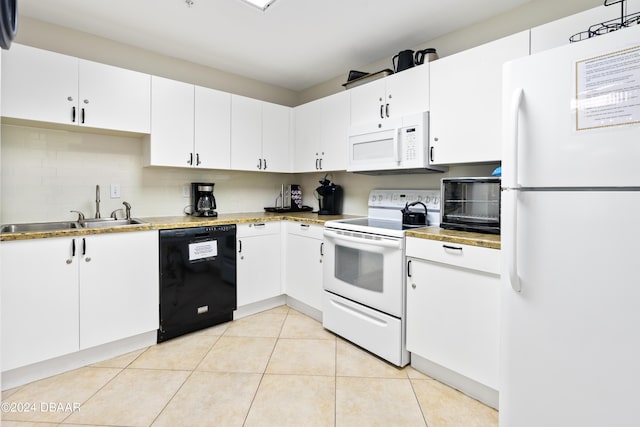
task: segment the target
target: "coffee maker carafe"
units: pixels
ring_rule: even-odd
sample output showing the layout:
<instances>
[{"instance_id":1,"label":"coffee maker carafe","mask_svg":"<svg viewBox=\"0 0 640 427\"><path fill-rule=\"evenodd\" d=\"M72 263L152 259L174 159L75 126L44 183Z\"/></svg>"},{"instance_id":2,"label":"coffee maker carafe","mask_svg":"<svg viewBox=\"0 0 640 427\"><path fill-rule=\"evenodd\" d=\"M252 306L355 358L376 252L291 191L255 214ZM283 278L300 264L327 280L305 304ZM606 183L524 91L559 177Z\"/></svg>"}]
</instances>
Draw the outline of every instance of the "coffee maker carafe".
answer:
<instances>
[{"instance_id":1,"label":"coffee maker carafe","mask_svg":"<svg viewBox=\"0 0 640 427\"><path fill-rule=\"evenodd\" d=\"M318 215L338 215L342 213L343 191L341 186L332 183L325 177L318 182L322 185L315 189L319 203L319 208Z\"/></svg>"},{"instance_id":2,"label":"coffee maker carafe","mask_svg":"<svg viewBox=\"0 0 640 427\"><path fill-rule=\"evenodd\" d=\"M214 183L191 183L192 190L191 192L192 200L192 215L200 217L217 217L216 206L216 201L214 195L213 196Z\"/></svg>"}]
</instances>

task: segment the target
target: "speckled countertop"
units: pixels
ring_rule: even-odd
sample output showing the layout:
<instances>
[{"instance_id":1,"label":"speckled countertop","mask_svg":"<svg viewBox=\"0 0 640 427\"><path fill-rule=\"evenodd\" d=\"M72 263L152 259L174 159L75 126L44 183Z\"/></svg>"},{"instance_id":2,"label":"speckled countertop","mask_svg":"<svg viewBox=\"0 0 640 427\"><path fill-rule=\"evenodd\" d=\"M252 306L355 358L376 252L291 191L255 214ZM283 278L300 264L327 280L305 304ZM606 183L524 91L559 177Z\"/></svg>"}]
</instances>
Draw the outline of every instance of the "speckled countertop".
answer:
<instances>
[{"instance_id":1,"label":"speckled countertop","mask_svg":"<svg viewBox=\"0 0 640 427\"><path fill-rule=\"evenodd\" d=\"M445 229L433 226L415 229L406 232L406 236L448 242L489 248L494 249L501 249L501 244L500 235L451 230Z\"/></svg>"},{"instance_id":2,"label":"speckled countertop","mask_svg":"<svg viewBox=\"0 0 640 427\"><path fill-rule=\"evenodd\" d=\"M58 230L52 231L25 232L17 233L0 233L0 241L24 240L56 237L77 236L123 232L154 230L226 224L235 224L287 220L322 225L327 221L332 220L359 217L355 215L320 215L310 212L295 212L281 213L256 212L252 213L240 213L220 214L214 218L210 218L186 216L144 217L138 218L148 224L119 226L115 227Z\"/></svg>"},{"instance_id":3,"label":"speckled countertop","mask_svg":"<svg viewBox=\"0 0 640 427\"><path fill-rule=\"evenodd\" d=\"M103 228L75 229L33 232L11 233L0 233L0 241L24 240L57 237L90 235L120 232L126 232L180 228L226 224L238 224L258 222L289 220L311 224L324 225L325 221L360 217L356 215L320 215L310 212L294 212L282 213L255 212L251 213L238 213L220 214L214 218L195 217L186 215L182 216L145 217L139 218L147 224ZM495 249L500 249L500 235L495 235L442 229L438 227L425 227L407 231L406 236L484 247Z\"/></svg>"}]
</instances>

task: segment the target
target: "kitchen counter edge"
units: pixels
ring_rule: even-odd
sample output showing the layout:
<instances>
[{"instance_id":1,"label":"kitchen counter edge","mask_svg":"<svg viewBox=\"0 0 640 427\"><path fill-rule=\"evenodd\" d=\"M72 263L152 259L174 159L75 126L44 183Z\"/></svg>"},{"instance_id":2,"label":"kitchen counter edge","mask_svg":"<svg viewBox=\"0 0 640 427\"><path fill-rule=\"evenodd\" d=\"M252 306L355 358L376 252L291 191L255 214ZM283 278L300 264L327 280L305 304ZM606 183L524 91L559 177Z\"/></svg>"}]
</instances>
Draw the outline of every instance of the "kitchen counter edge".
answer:
<instances>
[{"instance_id":1,"label":"kitchen counter edge","mask_svg":"<svg viewBox=\"0 0 640 427\"><path fill-rule=\"evenodd\" d=\"M412 237L460 244L489 248L492 249L501 249L501 244L500 235L470 232L444 229L439 227L432 226L406 231L406 238Z\"/></svg>"},{"instance_id":2,"label":"kitchen counter edge","mask_svg":"<svg viewBox=\"0 0 640 427\"><path fill-rule=\"evenodd\" d=\"M70 237L100 234L183 228L232 224L241 224L287 220L317 225L324 225L325 221L359 217L356 215L320 215L310 212L298 212L278 213L257 212L253 213L240 213L220 214L216 217L208 218L204 217L182 216L145 217L139 218L147 224L100 228L78 229L32 232L10 233L0 233L0 241L8 241L25 240L58 237Z\"/></svg>"}]
</instances>

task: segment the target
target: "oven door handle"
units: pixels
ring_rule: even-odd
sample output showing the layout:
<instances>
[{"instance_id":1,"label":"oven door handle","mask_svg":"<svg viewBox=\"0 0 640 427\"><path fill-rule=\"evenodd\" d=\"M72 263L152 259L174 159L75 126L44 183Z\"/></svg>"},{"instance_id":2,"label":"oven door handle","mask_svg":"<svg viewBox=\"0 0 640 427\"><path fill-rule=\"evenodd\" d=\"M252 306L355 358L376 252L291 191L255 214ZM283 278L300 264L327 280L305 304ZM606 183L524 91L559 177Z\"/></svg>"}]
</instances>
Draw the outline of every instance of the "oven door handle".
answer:
<instances>
[{"instance_id":1,"label":"oven door handle","mask_svg":"<svg viewBox=\"0 0 640 427\"><path fill-rule=\"evenodd\" d=\"M324 229L323 235L328 238L332 239L337 242L350 242L370 246L374 246L390 248L395 248L399 249L403 248L402 239L398 239L384 238L384 237L380 240L375 240L341 235L331 230Z\"/></svg>"}]
</instances>

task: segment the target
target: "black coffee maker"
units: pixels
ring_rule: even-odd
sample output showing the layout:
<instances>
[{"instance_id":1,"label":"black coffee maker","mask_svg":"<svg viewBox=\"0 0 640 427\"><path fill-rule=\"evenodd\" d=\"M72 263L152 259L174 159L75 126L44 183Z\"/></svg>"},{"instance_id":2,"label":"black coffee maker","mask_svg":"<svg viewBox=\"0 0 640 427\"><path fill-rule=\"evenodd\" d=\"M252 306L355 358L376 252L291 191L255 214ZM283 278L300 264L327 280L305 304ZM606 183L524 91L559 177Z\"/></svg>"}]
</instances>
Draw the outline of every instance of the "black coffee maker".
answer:
<instances>
[{"instance_id":1,"label":"black coffee maker","mask_svg":"<svg viewBox=\"0 0 640 427\"><path fill-rule=\"evenodd\" d=\"M213 192L215 183L191 183L191 190L192 215L200 217L215 217L218 215L216 211L216 201Z\"/></svg>"},{"instance_id":2,"label":"black coffee maker","mask_svg":"<svg viewBox=\"0 0 640 427\"><path fill-rule=\"evenodd\" d=\"M315 189L319 203L319 208L318 215L338 215L342 213L343 195L343 191L342 187L331 183L326 176L319 181L321 185Z\"/></svg>"}]
</instances>

